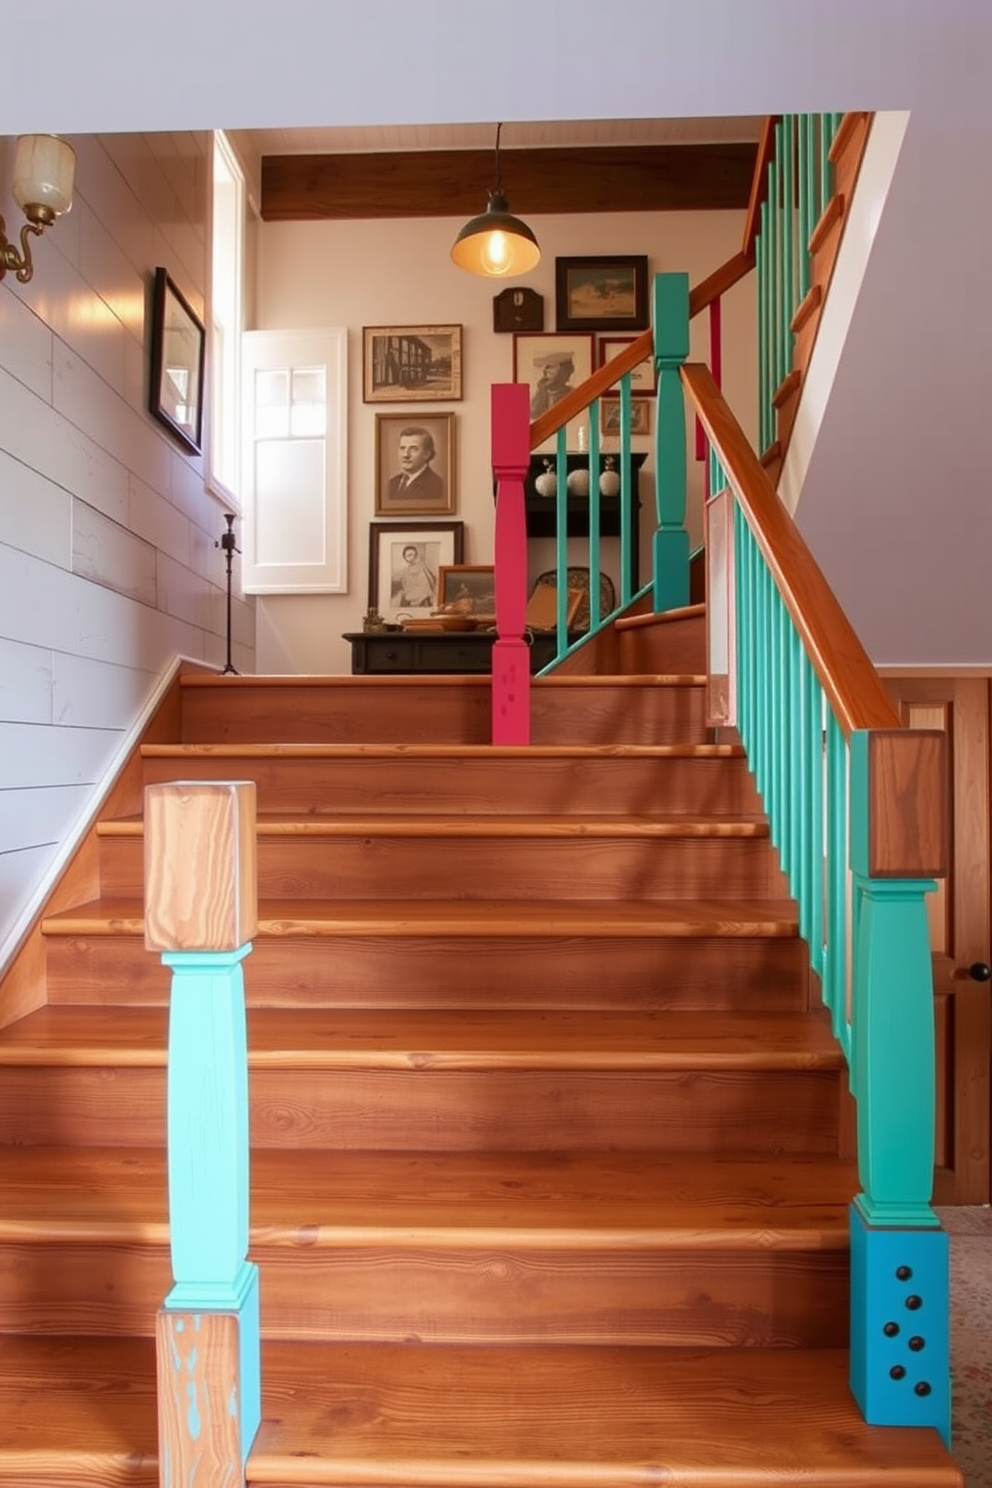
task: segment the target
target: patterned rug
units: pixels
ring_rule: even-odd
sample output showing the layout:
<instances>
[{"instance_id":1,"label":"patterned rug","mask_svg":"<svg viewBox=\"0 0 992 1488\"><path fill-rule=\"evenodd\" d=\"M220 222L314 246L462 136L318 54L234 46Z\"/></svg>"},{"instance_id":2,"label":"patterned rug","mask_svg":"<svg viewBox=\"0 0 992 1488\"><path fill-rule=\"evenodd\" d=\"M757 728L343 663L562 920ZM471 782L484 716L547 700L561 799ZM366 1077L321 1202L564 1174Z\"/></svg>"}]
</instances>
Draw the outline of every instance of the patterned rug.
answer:
<instances>
[{"instance_id":1,"label":"patterned rug","mask_svg":"<svg viewBox=\"0 0 992 1488\"><path fill-rule=\"evenodd\" d=\"M953 1394L952 1417L952 1451L965 1477L966 1488L992 1488L992 1209L970 1208L943 1208L938 1211L950 1242L951 1289L951 1355Z\"/></svg>"}]
</instances>

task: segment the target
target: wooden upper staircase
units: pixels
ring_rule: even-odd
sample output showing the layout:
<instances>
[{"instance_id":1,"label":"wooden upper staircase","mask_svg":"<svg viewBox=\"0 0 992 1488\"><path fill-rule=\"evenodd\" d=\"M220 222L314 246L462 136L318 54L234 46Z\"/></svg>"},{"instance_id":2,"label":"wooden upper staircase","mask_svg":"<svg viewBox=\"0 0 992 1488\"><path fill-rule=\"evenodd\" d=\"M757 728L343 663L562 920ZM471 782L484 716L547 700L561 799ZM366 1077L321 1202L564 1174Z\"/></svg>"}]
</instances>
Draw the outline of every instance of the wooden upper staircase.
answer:
<instances>
[{"instance_id":1,"label":"wooden upper staircase","mask_svg":"<svg viewBox=\"0 0 992 1488\"><path fill-rule=\"evenodd\" d=\"M805 949L742 750L705 728L702 617L694 611L667 623L621 621L613 640L619 676L565 675L535 682L534 748L489 747L487 679L183 677L177 737L142 747L142 780L254 778L258 785L261 924L246 971L252 1118L252 1257L261 1267L264 1419L248 1463L249 1484L448 1488L787 1485L958 1488L962 1479L933 1431L867 1428L848 1391L848 1204L855 1187L844 1062L811 992ZM45 962L41 1004L0 1031L0 1482L8 1488L145 1485L158 1482L153 1337L156 1311L170 1285L164 1140L168 975L142 942L142 820L124 797L96 828L101 897L51 909L39 927Z\"/></svg>"}]
</instances>

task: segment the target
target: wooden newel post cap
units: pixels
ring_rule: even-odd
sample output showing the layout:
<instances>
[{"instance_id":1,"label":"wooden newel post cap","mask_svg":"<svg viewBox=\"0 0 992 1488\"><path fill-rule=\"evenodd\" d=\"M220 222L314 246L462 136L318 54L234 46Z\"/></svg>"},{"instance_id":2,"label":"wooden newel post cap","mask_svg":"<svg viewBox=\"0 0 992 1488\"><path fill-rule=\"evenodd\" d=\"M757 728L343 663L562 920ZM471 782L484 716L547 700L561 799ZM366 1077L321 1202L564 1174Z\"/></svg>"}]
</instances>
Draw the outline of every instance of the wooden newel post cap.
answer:
<instances>
[{"instance_id":1,"label":"wooden newel post cap","mask_svg":"<svg viewBox=\"0 0 992 1488\"><path fill-rule=\"evenodd\" d=\"M234 951L249 941L257 931L256 787L253 781L225 782L178 781L145 788L144 831L145 944L150 951Z\"/></svg>"}]
</instances>

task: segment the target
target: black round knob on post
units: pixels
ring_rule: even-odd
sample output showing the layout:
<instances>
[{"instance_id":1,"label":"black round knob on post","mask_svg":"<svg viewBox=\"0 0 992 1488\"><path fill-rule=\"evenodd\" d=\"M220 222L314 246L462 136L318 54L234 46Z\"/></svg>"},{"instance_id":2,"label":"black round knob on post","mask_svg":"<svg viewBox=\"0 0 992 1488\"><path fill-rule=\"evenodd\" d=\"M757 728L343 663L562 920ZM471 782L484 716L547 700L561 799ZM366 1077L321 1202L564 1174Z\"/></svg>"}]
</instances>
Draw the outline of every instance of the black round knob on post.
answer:
<instances>
[{"instance_id":1,"label":"black round knob on post","mask_svg":"<svg viewBox=\"0 0 992 1488\"><path fill-rule=\"evenodd\" d=\"M978 982L988 982L992 977L992 969L987 962L974 962L968 969L968 976L972 979Z\"/></svg>"}]
</instances>

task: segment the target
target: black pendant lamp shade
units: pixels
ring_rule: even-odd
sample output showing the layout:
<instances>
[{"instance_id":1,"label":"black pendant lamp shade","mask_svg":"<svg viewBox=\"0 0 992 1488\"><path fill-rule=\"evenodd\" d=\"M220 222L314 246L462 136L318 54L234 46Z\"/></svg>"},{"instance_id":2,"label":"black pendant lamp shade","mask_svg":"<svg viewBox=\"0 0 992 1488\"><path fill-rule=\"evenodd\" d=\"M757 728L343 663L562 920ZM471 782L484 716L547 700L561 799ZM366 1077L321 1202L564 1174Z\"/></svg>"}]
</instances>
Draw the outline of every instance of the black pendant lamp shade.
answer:
<instances>
[{"instance_id":1,"label":"black pendant lamp shade","mask_svg":"<svg viewBox=\"0 0 992 1488\"><path fill-rule=\"evenodd\" d=\"M486 211L470 220L460 231L451 250L451 257L455 264L469 272L486 277L507 278L525 274L535 267L540 259L540 250L534 233L523 221L511 214L501 181L499 159L499 141L502 125L498 124L496 140L496 185L489 197Z\"/></svg>"}]
</instances>

